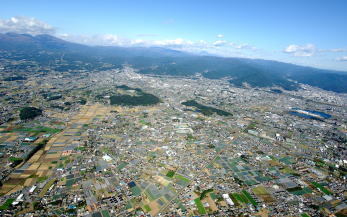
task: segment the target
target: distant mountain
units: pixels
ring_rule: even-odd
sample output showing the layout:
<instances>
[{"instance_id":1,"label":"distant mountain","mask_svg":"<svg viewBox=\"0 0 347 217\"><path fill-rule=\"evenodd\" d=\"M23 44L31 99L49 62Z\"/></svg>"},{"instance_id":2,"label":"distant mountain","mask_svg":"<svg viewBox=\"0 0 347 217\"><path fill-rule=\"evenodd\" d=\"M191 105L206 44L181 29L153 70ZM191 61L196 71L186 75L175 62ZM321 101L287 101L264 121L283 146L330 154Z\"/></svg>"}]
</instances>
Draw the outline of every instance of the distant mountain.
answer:
<instances>
[{"instance_id":1,"label":"distant mountain","mask_svg":"<svg viewBox=\"0 0 347 217\"><path fill-rule=\"evenodd\" d=\"M58 38L48 35L40 35L34 36L23 34L8 33L0 35L0 58L7 58L33 60L43 65L52 65L52 63L62 59L64 60L64 66L57 66L55 70L79 69L79 67L85 67L82 69L105 69L105 63L112 64L112 67L117 67L125 63L130 64L141 73L146 74L155 74L179 76L192 76L199 73L208 78L215 79L225 78L229 79L231 83L237 86L243 86L244 82L254 87L267 87L278 86L288 90L297 90L300 83L306 84L327 90L342 93L347 93L347 72L320 69L273 61L257 59L237 58L227 58L203 55L195 55L179 51L158 47L122 47L100 46L88 46L80 44L68 42ZM82 62L83 64L75 65Z\"/></svg>"}]
</instances>

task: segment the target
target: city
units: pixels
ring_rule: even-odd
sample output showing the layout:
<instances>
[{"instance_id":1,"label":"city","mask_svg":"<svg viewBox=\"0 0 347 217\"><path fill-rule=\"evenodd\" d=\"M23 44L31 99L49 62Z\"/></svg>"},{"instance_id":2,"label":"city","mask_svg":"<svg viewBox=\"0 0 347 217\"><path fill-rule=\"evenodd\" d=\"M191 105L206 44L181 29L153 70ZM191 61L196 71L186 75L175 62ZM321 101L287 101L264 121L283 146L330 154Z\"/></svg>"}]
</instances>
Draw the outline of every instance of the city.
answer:
<instances>
[{"instance_id":1,"label":"city","mask_svg":"<svg viewBox=\"0 0 347 217\"><path fill-rule=\"evenodd\" d=\"M33 0L2 0L0 8L0 217L347 217L347 0L318 1L238 0L177 0L173 1L147 0L118 1L68 0L51 1Z\"/></svg>"},{"instance_id":2,"label":"city","mask_svg":"<svg viewBox=\"0 0 347 217\"><path fill-rule=\"evenodd\" d=\"M202 215L209 214L222 216L231 215L274 216L281 212L281 216L316 216L318 212L325 216L333 214L342 216L346 214L346 110L347 106L346 95L306 87L292 95L292 91L252 88L237 88L222 80L207 79L198 75L188 78L142 75L128 65L121 69L74 75L63 73L28 79L2 82L2 94L6 102L2 107L12 121L1 124L2 184L1 189L2 215L7 216L28 214L56 216L67 215L87 216L168 215ZM135 96L144 93L151 93L161 100L148 105L112 105L110 98L115 94ZM23 120L14 117L14 105L20 108L30 102L33 106L43 109L42 114L33 119ZM328 112L332 116L323 120L293 115L291 110L298 108ZM186 100L194 100L205 106L200 108L183 105ZM212 108L220 108L207 113L203 111ZM34 89L27 87L35 81ZM227 112L219 114L217 110Z\"/></svg>"}]
</instances>

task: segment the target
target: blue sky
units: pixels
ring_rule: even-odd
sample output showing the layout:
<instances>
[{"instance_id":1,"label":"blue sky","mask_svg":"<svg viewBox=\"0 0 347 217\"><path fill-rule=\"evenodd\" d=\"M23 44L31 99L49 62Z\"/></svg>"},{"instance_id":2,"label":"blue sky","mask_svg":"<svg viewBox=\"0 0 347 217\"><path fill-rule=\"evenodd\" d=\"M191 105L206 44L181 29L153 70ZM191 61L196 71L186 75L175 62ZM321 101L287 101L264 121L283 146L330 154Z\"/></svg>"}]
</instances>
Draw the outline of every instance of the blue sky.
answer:
<instances>
[{"instance_id":1,"label":"blue sky","mask_svg":"<svg viewBox=\"0 0 347 217\"><path fill-rule=\"evenodd\" d=\"M2 0L0 10L0 32L10 31L27 32L32 33L33 25L37 33L50 33L68 40L92 44L131 46L161 46L198 53L210 53L223 56L233 56L270 59L306 65L347 71L347 12L347 1L341 0L320 1L316 0L292 0L288 1L272 0L244 0L234 1L202 0L170 1L148 0L90 1L86 0L82 1L32 1ZM48 25L52 28L47 32L45 28L40 29L40 25ZM10 18L20 16L15 22Z\"/></svg>"}]
</instances>

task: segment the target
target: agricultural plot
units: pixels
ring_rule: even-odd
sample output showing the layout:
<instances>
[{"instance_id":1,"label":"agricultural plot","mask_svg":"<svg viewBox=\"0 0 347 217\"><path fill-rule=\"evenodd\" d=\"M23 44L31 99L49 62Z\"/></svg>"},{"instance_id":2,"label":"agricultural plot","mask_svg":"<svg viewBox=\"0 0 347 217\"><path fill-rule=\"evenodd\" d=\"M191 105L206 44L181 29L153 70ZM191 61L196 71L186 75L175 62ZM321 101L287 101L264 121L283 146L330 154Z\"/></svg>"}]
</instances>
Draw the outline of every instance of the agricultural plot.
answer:
<instances>
[{"instance_id":1,"label":"agricultural plot","mask_svg":"<svg viewBox=\"0 0 347 217\"><path fill-rule=\"evenodd\" d=\"M83 106L78 114L67 123L67 127L62 131L61 130L42 126L31 128L19 128L5 129L12 132L6 140L16 135L22 133L30 133L37 134L41 133L50 134L54 134L47 143L44 149L37 151L17 172L19 173L11 175L9 180L4 183L0 190L0 193L7 194L20 190L25 186L29 186L34 184L44 178L49 177L52 173L52 169L58 165L60 165L61 157L64 151L74 150L76 145L75 140L80 138L79 135L84 130L83 126L92 122L92 121L96 116L105 117L103 116L109 112L109 108L98 104L94 105ZM40 142L40 139L34 142L36 143ZM28 182L27 179L31 179ZM66 184L70 184L70 182Z\"/></svg>"},{"instance_id":2,"label":"agricultural plot","mask_svg":"<svg viewBox=\"0 0 347 217\"><path fill-rule=\"evenodd\" d=\"M258 171L251 169L251 166L246 163L243 159L239 158L228 159L227 157L222 157L220 158L216 158L216 163L220 165L222 167L227 171L229 171L233 172L233 175L237 182L238 180L239 184L245 184L249 186L250 186L263 182L271 180L273 178L266 176L264 176Z\"/></svg>"},{"instance_id":3,"label":"agricultural plot","mask_svg":"<svg viewBox=\"0 0 347 217\"><path fill-rule=\"evenodd\" d=\"M204 207L202 202L201 202L200 198L196 198L194 201L197 207L199 214L203 215L207 214L207 213Z\"/></svg>"},{"instance_id":4,"label":"agricultural plot","mask_svg":"<svg viewBox=\"0 0 347 217\"><path fill-rule=\"evenodd\" d=\"M5 131L2 131L2 133L6 132L10 133L11 132L22 132L38 134L39 133L46 133L53 134L58 133L62 130L54 128L53 128L42 126L36 126L38 127L28 128L22 128L22 127L10 129Z\"/></svg>"},{"instance_id":5,"label":"agricultural plot","mask_svg":"<svg viewBox=\"0 0 347 217\"><path fill-rule=\"evenodd\" d=\"M130 188L133 196L140 196L141 194L141 189L137 186L132 187Z\"/></svg>"},{"instance_id":6,"label":"agricultural plot","mask_svg":"<svg viewBox=\"0 0 347 217\"><path fill-rule=\"evenodd\" d=\"M231 194L231 199L236 202L234 203L239 205L242 204L246 204L248 203L248 199L242 194L236 193L231 193L230 196Z\"/></svg>"},{"instance_id":7,"label":"agricultural plot","mask_svg":"<svg viewBox=\"0 0 347 217\"><path fill-rule=\"evenodd\" d=\"M245 190L243 190L242 193L246 196L250 203L254 206L258 206L258 204L254 199L250 194L248 194L250 193Z\"/></svg>"},{"instance_id":8,"label":"agricultural plot","mask_svg":"<svg viewBox=\"0 0 347 217\"><path fill-rule=\"evenodd\" d=\"M237 206L239 205L252 204L254 206L258 206L258 204L250 194L245 190L243 190L239 193L232 193L231 192L230 197Z\"/></svg>"},{"instance_id":9,"label":"agricultural plot","mask_svg":"<svg viewBox=\"0 0 347 217\"><path fill-rule=\"evenodd\" d=\"M259 186L252 189L252 190L255 195L266 203L271 203L275 202L274 198L272 196L266 189L264 186Z\"/></svg>"},{"instance_id":10,"label":"agricultural plot","mask_svg":"<svg viewBox=\"0 0 347 217\"><path fill-rule=\"evenodd\" d=\"M184 186L188 185L191 181L187 178L179 174L176 174L174 177L176 183L184 187Z\"/></svg>"},{"instance_id":11,"label":"agricultural plot","mask_svg":"<svg viewBox=\"0 0 347 217\"><path fill-rule=\"evenodd\" d=\"M39 194L39 197L43 197L46 193L56 180L54 179L53 179L48 182L46 184L43 188Z\"/></svg>"},{"instance_id":12,"label":"agricultural plot","mask_svg":"<svg viewBox=\"0 0 347 217\"><path fill-rule=\"evenodd\" d=\"M15 199L8 199L0 206L0 210L7 210L12 203L13 201L14 203Z\"/></svg>"},{"instance_id":13,"label":"agricultural plot","mask_svg":"<svg viewBox=\"0 0 347 217\"><path fill-rule=\"evenodd\" d=\"M312 182L311 184L315 187L321 191L325 194L327 195L331 195L333 193L330 191L321 184L316 182Z\"/></svg>"},{"instance_id":14,"label":"agricultural plot","mask_svg":"<svg viewBox=\"0 0 347 217\"><path fill-rule=\"evenodd\" d=\"M148 204L147 204L143 206L143 210L148 213L149 212L152 210Z\"/></svg>"},{"instance_id":15,"label":"agricultural plot","mask_svg":"<svg viewBox=\"0 0 347 217\"><path fill-rule=\"evenodd\" d=\"M139 180L135 183L134 181L127 183L133 196L137 197L142 196L140 200L137 198L133 198L134 200L130 202L132 208L141 208L145 212L150 214L153 216L157 215L158 212L169 204L177 195L174 189L171 185L171 183L174 179L169 178L164 174L159 174L155 176L154 175L153 179L147 180Z\"/></svg>"},{"instance_id":16,"label":"agricultural plot","mask_svg":"<svg viewBox=\"0 0 347 217\"><path fill-rule=\"evenodd\" d=\"M287 189L289 192L295 195L301 195L308 194L312 193L312 190L310 188L306 187L303 188L299 187L298 188L292 189Z\"/></svg>"}]
</instances>

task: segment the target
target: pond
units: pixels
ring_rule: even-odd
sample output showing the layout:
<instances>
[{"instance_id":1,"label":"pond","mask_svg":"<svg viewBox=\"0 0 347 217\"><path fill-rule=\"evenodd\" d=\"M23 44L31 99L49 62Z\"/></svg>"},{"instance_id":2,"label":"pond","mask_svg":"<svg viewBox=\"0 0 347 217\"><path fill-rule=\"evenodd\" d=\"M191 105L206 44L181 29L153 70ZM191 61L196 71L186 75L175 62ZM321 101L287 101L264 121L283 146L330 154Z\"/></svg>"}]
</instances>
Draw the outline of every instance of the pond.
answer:
<instances>
[{"instance_id":1,"label":"pond","mask_svg":"<svg viewBox=\"0 0 347 217\"><path fill-rule=\"evenodd\" d=\"M306 118L308 119L319 120L327 119L331 117L331 115L323 112L312 110L307 110L296 108L292 108L292 109L289 113L296 116Z\"/></svg>"}]
</instances>

